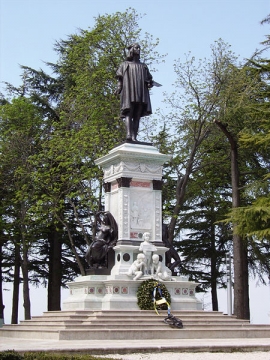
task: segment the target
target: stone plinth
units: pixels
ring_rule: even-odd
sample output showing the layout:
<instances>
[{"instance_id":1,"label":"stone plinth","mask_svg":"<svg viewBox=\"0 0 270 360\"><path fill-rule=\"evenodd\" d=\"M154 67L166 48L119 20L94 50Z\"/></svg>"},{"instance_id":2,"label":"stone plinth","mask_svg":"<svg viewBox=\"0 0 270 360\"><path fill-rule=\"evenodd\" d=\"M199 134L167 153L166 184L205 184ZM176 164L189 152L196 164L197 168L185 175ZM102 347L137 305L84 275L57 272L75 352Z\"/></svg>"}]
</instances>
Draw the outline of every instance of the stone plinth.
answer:
<instances>
[{"instance_id":1,"label":"stone plinth","mask_svg":"<svg viewBox=\"0 0 270 360\"><path fill-rule=\"evenodd\" d=\"M70 291L70 295L63 303L63 310L139 310L137 303L137 290L141 282L149 278L146 276L141 279L136 281L132 280L125 275L113 276L93 276L83 276L79 277L73 282L68 284ZM179 276L179 277L174 278L174 281L164 281L164 283L171 295L171 310L202 310L202 304L195 298L195 289L197 285L195 282L190 282L184 277Z\"/></svg>"},{"instance_id":2,"label":"stone plinth","mask_svg":"<svg viewBox=\"0 0 270 360\"><path fill-rule=\"evenodd\" d=\"M102 167L104 173L105 193L105 210L111 212L115 219L118 225L118 240L115 249L115 265L110 273L116 275L127 271L139 253L138 248L143 239L143 234L149 231L151 243L157 247L161 260L165 265L165 253L168 249L164 245L162 241L162 174L163 164L170 159L170 156L159 153L158 149L150 145L143 145L135 143L125 143L113 149L105 156L96 160L96 164Z\"/></svg>"}]
</instances>

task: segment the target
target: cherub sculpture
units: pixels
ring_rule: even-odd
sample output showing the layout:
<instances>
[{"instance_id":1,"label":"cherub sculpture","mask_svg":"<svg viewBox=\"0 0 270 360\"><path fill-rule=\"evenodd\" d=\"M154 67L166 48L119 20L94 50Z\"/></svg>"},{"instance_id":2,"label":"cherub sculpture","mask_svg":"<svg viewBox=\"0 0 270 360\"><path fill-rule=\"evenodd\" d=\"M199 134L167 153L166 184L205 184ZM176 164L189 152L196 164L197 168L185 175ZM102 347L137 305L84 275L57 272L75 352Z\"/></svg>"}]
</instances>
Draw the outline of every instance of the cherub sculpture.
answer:
<instances>
[{"instance_id":1,"label":"cherub sculpture","mask_svg":"<svg viewBox=\"0 0 270 360\"><path fill-rule=\"evenodd\" d=\"M145 256L145 265L146 263L145 270L145 275L150 274L151 268L151 264L153 252L154 252L157 250L155 246L150 242L150 234L149 232L145 232L143 235L143 239L144 241L140 244L139 251L142 251Z\"/></svg>"},{"instance_id":2,"label":"cherub sculpture","mask_svg":"<svg viewBox=\"0 0 270 360\"><path fill-rule=\"evenodd\" d=\"M171 280L172 278L172 273L170 269L164 266L160 260L159 261L159 256L158 254L154 254L152 257L151 275L158 280Z\"/></svg>"},{"instance_id":3,"label":"cherub sculpture","mask_svg":"<svg viewBox=\"0 0 270 360\"><path fill-rule=\"evenodd\" d=\"M143 273L144 273L145 261L145 256L143 253L139 253L137 256L137 258L130 267L127 274L128 276L132 276L135 275L133 279L133 280L137 280L142 277Z\"/></svg>"}]
</instances>

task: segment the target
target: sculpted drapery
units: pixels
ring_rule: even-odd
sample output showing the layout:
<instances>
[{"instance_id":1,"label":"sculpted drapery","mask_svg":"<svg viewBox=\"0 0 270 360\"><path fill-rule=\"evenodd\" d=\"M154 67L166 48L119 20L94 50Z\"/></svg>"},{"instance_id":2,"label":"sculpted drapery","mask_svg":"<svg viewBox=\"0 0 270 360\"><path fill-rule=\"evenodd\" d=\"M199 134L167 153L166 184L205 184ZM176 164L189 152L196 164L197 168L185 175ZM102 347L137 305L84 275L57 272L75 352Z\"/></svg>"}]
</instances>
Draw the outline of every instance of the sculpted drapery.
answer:
<instances>
[{"instance_id":1,"label":"sculpted drapery","mask_svg":"<svg viewBox=\"0 0 270 360\"><path fill-rule=\"evenodd\" d=\"M130 61L124 61L120 66L116 74L117 78L122 78L122 88L120 100L120 112L121 110L120 117L125 118L131 108L131 103L143 103L141 117L147 116L152 114L152 110L151 105L149 91L149 85L152 81L152 76L149 71L147 66L143 63L132 62Z\"/></svg>"},{"instance_id":2,"label":"sculpted drapery","mask_svg":"<svg viewBox=\"0 0 270 360\"><path fill-rule=\"evenodd\" d=\"M115 93L120 95L120 116L125 119L126 131L126 139L130 141L137 141L137 137L139 126L140 118L152 114L151 103L150 101L149 90L153 85L152 77L146 64L140 62L140 45L135 43L128 47L129 53L126 60L120 66L116 74L118 81L118 86Z\"/></svg>"}]
</instances>

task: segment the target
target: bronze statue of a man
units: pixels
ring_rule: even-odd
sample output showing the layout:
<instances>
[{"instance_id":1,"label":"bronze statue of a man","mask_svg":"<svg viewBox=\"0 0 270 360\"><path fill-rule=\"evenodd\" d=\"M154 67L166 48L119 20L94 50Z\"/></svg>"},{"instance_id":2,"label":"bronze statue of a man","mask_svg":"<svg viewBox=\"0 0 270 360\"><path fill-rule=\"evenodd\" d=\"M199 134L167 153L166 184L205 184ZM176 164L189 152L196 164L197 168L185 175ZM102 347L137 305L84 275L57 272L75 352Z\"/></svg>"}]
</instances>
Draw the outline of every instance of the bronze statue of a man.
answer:
<instances>
[{"instance_id":1,"label":"bronze statue of a man","mask_svg":"<svg viewBox=\"0 0 270 360\"><path fill-rule=\"evenodd\" d=\"M126 129L126 140L137 141L137 137L139 126L140 118L152 114L149 90L153 85L153 79L146 64L140 62L140 44L134 43L128 47L129 52L126 60L120 66L116 74L118 81L118 86L115 94L120 94L121 112L121 118L125 119Z\"/></svg>"}]
</instances>

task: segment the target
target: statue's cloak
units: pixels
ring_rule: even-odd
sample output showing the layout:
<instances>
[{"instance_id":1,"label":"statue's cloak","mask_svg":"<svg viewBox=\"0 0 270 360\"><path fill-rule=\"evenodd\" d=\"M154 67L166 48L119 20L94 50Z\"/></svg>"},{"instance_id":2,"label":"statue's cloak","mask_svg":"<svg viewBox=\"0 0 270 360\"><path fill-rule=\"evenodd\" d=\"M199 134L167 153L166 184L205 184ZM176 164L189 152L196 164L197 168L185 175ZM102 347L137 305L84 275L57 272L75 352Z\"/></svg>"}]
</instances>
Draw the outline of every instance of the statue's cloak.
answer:
<instances>
[{"instance_id":1,"label":"statue's cloak","mask_svg":"<svg viewBox=\"0 0 270 360\"><path fill-rule=\"evenodd\" d=\"M144 63L138 62L124 61L120 66L116 74L117 78L120 78L122 83L122 90L120 94L121 100L121 107L120 105L121 112L120 117L125 118L129 111L132 103L138 103L143 104L143 108L142 112L141 117L147 116L152 114L152 111L148 86L148 84L152 85L152 76L149 71L148 67Z\"/></svg>"}]
</instances>

